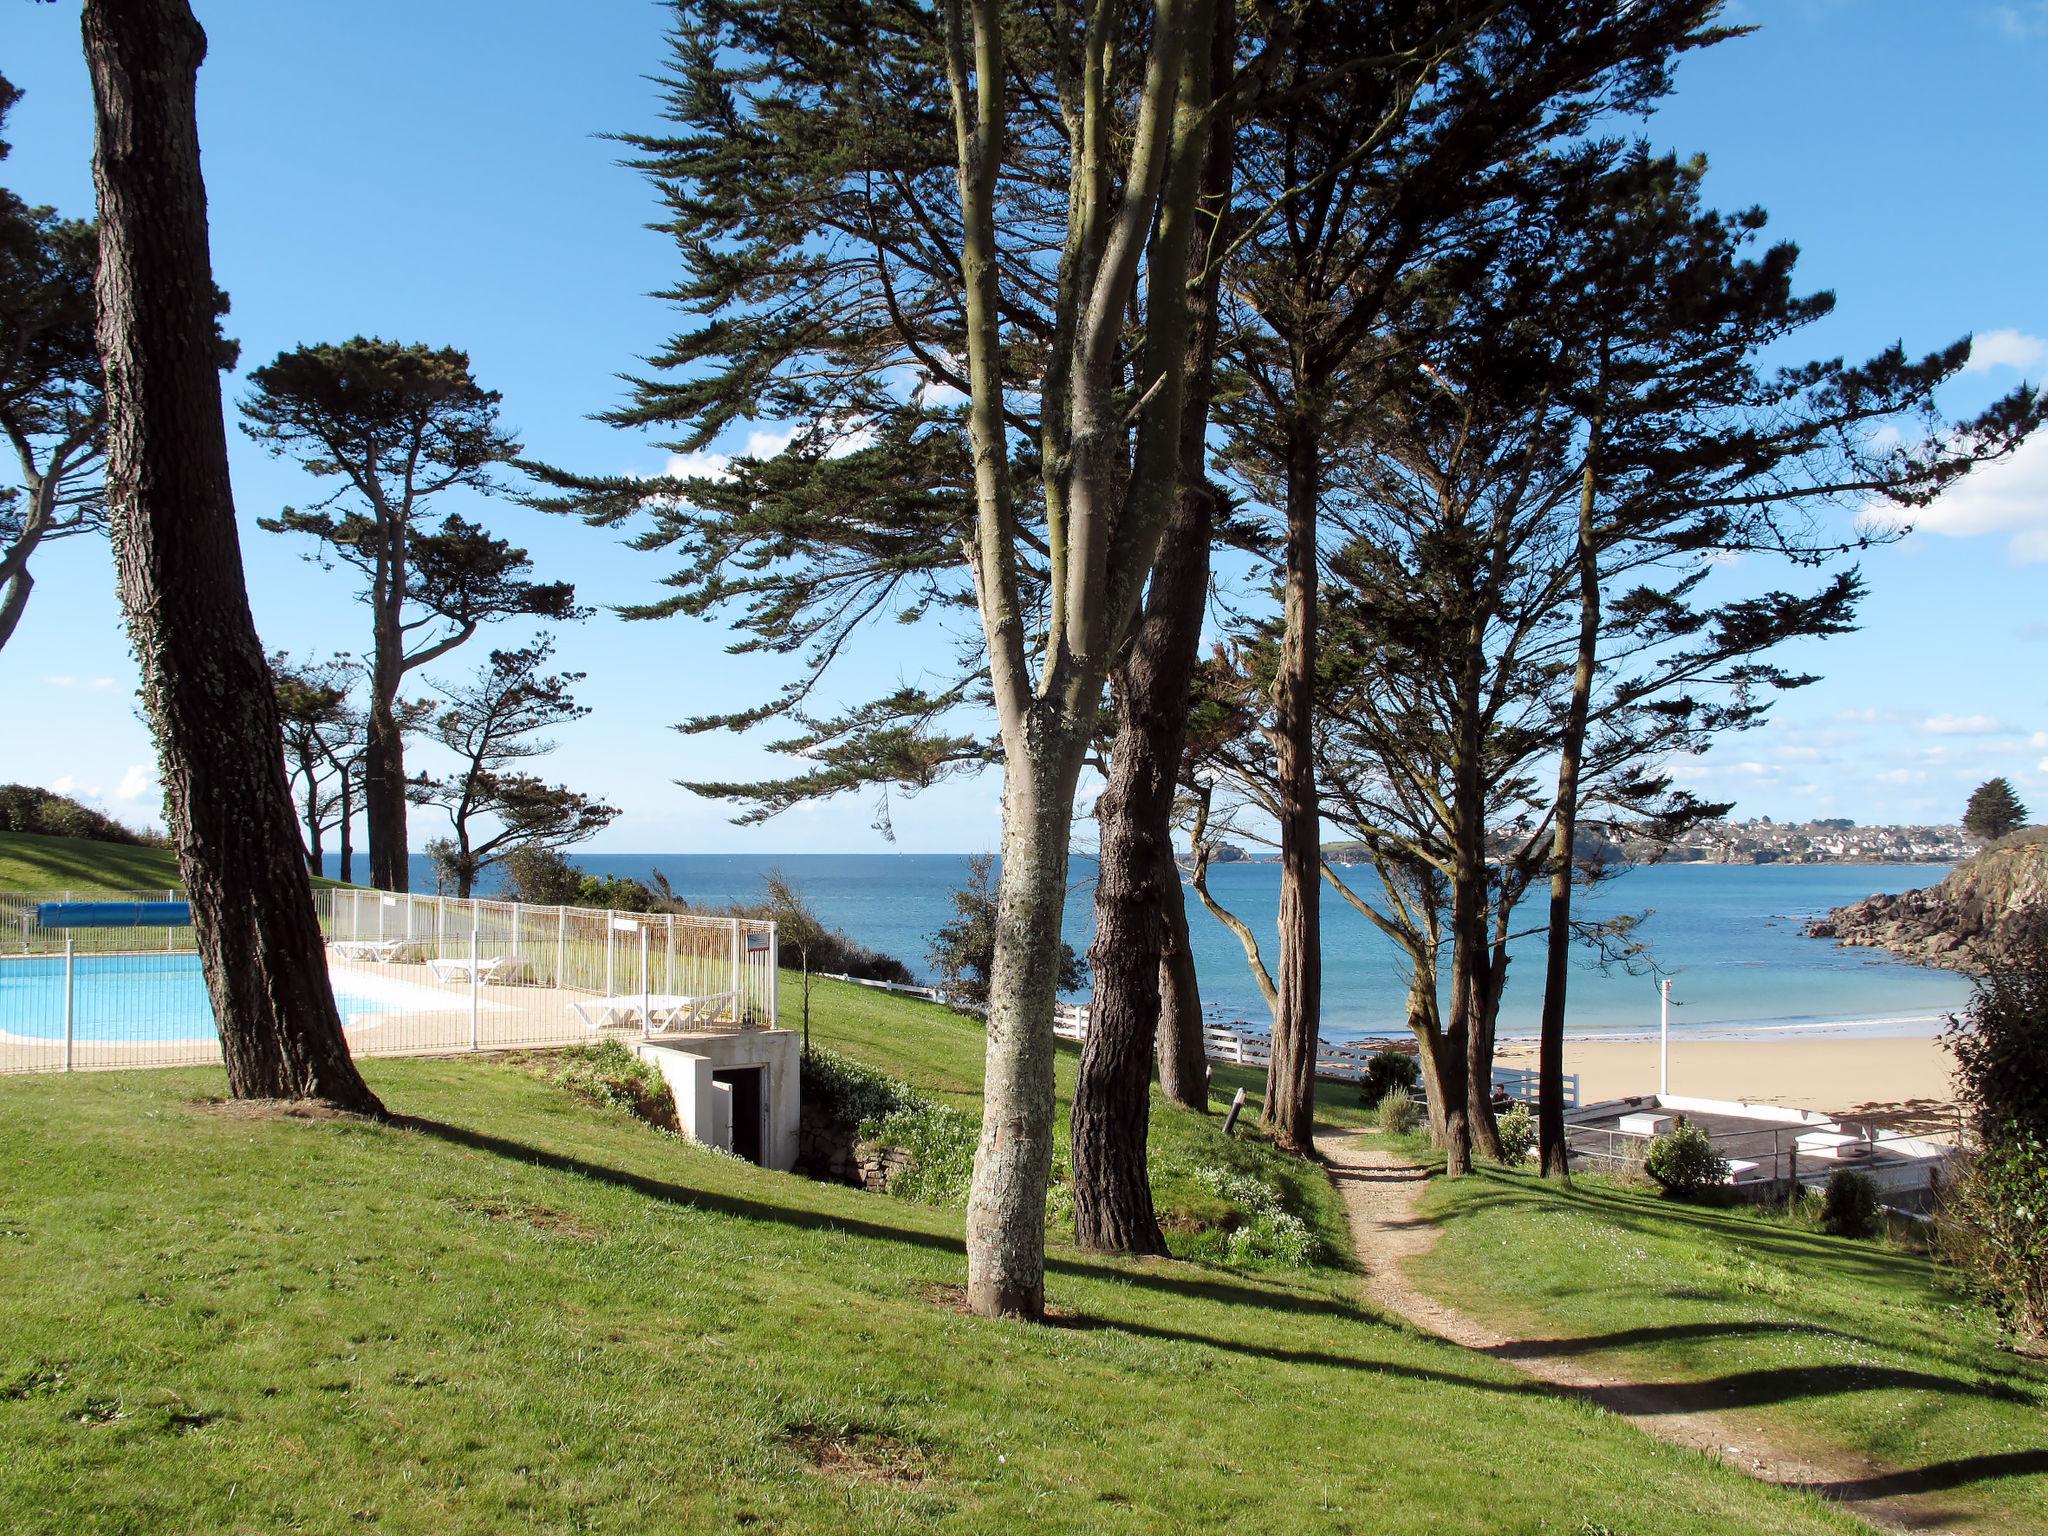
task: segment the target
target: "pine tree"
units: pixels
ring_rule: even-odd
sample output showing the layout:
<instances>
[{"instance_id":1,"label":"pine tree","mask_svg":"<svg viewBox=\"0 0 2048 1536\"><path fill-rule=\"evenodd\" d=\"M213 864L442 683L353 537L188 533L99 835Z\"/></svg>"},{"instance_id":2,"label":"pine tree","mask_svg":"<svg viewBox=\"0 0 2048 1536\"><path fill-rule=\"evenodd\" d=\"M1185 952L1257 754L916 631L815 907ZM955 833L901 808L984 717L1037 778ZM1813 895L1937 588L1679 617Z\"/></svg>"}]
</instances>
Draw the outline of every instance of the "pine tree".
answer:
<instances>
[{"instance_id":1,"label":"pine tree","mask_svg":"<svg viewBox=\"0 0 2048 1536\"><path fill-rule=\"evenodd\" d=\"M321 560L338 560L362 573L370 614L368 733L363 771L373 885L403 891L409 884L404 748L398 696L406 675L467 642L486 623L513 616L580 618L572 584L532 582L527 553L455 514L432 526L426 521L433 498L455 487L488 494L499 490L493 473L519 453L519 444L500 422L500 396L475 381L466 352L357 337L344 343L299 346L254 371L242 408L245 431L277 456L292 458L316 478L341 480L341 489L317 507L258 520L267 531L304 533L321 542Z\"/></svg>"},{"instance_id":2,"label":"pine tree","mask_svg":"<svg viewBox=\"0 0 2048 1536\"><path fill-rule=\"evenodd\" d=\"M1969 796L1963 819L1964 830L1971 836L1985 842L1996 841L2027 824L2028 812L2008 780L2000 775L1982 784Z\"/></svg>"}]
</instances>

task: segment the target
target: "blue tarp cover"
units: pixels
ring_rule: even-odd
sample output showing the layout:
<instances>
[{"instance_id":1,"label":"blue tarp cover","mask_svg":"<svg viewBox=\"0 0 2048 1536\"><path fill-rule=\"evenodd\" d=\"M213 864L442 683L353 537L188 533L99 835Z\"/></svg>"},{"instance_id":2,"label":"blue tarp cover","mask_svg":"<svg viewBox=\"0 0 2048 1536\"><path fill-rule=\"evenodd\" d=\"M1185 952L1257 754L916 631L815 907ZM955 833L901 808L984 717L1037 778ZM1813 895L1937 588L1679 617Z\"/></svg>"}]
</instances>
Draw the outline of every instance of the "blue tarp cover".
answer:
<instances>
[{"instance_id":1,"label":"blue tarp cover","mask_svg":"<svg viewBox=\"0 0 2048 1536\"><path fill-rule=\"evenodd\" d=\"M182 901L158 901L154 902L56 902L38 904L37 921L42 928L153 928L187 926L191 924L190 904Z\"/></svg>"}]
</instances>

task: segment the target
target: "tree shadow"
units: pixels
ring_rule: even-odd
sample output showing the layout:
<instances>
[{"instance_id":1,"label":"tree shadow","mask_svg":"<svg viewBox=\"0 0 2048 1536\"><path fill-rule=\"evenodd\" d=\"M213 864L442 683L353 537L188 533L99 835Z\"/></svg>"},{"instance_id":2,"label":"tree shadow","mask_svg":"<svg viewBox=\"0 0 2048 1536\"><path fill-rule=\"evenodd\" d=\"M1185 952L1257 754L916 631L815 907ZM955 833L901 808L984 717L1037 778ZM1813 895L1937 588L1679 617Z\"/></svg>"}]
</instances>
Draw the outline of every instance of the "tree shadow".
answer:
<instances>
[{"instance_id":1,"label":"tree shadow","mask_svg":"<svg viewBox=\"0 0 2048 1536\"><path fill-rule=\"evenodd\" d=\"M415 1116L397 1115L386 1124L475 1151L628 1190L663 1203L809 1231L834 1232L965 1259L964 1238L845 1215L705 1190L579 1158L451 1123ZM1388 1328L1397 1326L1380 1315L1326 1296L1310 1295L1272 1282L1256 1285L1211 1277L1186 1261L1092 1261L1047 1255L1048 1272L1155 1290L1183 1297L1288 1314L1326 1316L1361 1325Z\"/></svg>"},{"instance_id":2,"label":"tree shadow","mask_svg":"<svg viewBox=\"0 0 2048 1536\"><path fill-rule=\"evenodd\" d=\"M2008 1478L2048 1474L2048 1449L1991 1453L1936 1462L1921 1467L1844 1480L1807 1482L1786 1485L1835 1500L1863 1500L1946 1491L1979 1483L2000 1481Z\"/></svg>"}]
</instances>

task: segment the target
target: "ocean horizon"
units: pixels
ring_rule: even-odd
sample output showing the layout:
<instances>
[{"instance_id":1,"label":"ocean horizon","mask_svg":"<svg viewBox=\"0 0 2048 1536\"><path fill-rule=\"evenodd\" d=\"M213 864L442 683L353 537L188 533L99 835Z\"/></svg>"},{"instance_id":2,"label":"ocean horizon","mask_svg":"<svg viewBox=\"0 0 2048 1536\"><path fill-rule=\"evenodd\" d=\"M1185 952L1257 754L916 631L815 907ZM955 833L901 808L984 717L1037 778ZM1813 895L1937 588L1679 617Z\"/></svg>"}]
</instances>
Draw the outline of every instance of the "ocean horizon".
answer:
<instances>
[{"instance_id":1,"label":"ocean horizon","mask_svg":"<svg viewBox=\"0 0 2048 1536\"><path fill-rule=\"evenodd\" d=\"M1970 995L1967 977L1804 936L1805 919L1869 895L1929 885L1947 874L1947 865L1667 865L1635 867L1579 900L1586 914L1647 913L1638 933L1650 946L1653 974L1603 973L1583 951L1572 968L1567 1029L1574 1034L1619 1038L1655 1036L1658 1026L1658 983L1667 974L1674 982L1673 1032L1693 1038L1769 1039L1821 1034L1932 1035ZM685 900L712 905L759 898L763 875L778 868L793 879L825 924L905 963L920 980L931 980L930 937L951 916L950 893L964 882L970 854L886 853L851 854L587 853L574 859L589 874L648 880L658 869ZM1404 1035L1405 961L1392 944L1325 886L1323 1033L1333 1039ZM1270 1019L1236 938L1188 892L1189 921L1206 1013L1216 1022L1265 1029ZM1272 966L1280 867L1264 861L1212 866L1209 885L1219 901L1253 927ZM1512 943L1499 1032L1504 1039L1534 1035L1542 1000L1542 940L1534 933ZM1093 938L1094 857L1077 854L1073 859L1064 934L1084 956ZM412 856L413 889L435 889L431 860ZM1541 927L1544 899L1539 892L1523 928Z\"/></svg>"}]
</instances>

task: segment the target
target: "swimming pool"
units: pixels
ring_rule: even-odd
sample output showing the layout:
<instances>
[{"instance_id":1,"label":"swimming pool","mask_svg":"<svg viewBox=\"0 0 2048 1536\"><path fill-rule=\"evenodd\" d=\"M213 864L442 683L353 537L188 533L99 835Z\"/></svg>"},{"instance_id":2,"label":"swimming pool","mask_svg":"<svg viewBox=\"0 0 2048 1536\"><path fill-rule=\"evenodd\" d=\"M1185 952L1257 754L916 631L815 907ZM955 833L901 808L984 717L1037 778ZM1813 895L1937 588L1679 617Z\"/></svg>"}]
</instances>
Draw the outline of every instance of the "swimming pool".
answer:
<instances>
[{"instance_id":1,"label":"swimming pool","mask_svg":"<svg viewBox=\"0 0 2048 1536\"><path fill-rule=\"evenodd\" d=\"M75 959L72 988L73 1038L80 1042L165 1042L210 1041L218 1037L211 1005L197 954L84 955ZM65 959L60 956L0 957L0 1034L59 1041L65 1034ZM377 1015L393 1011L391 1001L349 992L345 978L336 976L336 1000L345 1028L370 1027Z\"/></svg>"}]
</instances>

